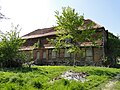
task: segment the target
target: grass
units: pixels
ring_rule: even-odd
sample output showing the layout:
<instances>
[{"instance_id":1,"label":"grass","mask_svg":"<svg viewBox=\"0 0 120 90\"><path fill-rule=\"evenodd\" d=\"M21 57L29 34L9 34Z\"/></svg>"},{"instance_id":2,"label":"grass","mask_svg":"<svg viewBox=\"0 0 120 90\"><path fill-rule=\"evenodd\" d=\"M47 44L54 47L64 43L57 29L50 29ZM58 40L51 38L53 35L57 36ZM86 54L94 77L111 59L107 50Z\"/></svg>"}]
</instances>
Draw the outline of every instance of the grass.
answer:
<instances>
[{"instance_id":1,"label":"grass","mask_svg":"<svg viewBox=\"0 0 120 90\"><path fill-rule=\"evenodd\" d=\"M82 67L76 66L78 67L68 66L33 66L31 69L27 68L28 67L14 69L14 68L9 69L5 68L0 68L0 90L93 90L94 88L98 88L101 84L113 78L116 74L120 72L120 69L113 68L97 67ZM57 80L53 83L50 83L50 82L53 78L57 77L63 73L63 72L67 71L70 70L78 72L87 72L89 75L86 82L82 83L79 81L70 81L63 79Z\"/></svg>"}]
</instances>

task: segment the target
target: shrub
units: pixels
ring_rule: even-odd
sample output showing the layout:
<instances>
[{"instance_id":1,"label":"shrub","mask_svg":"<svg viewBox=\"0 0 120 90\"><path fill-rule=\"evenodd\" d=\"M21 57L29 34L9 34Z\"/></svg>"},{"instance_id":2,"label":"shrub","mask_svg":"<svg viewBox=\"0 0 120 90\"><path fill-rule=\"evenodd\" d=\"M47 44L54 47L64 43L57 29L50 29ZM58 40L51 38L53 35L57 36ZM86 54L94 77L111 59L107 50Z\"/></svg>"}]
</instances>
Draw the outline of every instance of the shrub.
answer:
<instances>
[{"instance_id":1,"label":"shrub","mask_svg":"<svg viewBox=\"0 0 120 90\"><path fill-rule=\"evenodd\" d=\"M1 42L0 43L0 67L18 67L22 66L22 62L21 62L23 58L21 57L23 57L19 51L20 48L24 42L19 36L19 32L17 32L18 28L18 25L17 27L13 27L11 31L4 34L5 33L0 33Z\"/></svg>"}]
</instances>

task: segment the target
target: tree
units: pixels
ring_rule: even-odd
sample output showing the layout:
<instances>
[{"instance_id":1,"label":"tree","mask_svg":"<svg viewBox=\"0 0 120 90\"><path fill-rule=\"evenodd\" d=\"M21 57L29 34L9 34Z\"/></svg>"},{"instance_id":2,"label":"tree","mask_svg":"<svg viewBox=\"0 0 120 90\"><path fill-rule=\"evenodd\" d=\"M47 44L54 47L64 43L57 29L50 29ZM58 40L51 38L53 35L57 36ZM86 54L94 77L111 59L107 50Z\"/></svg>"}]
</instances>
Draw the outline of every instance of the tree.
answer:
<instances>
[{"instance_id":1,"label":"tree","mask_svg":"<svg viewBox=\"0 0 120 90\"><path fill-rule=\"evenodd\" d=\"M81 44L86 41L91 41L94 45L95 43L95 38L90 37L95 34L95 30L92 27L92 26L94 23L92 22L86 25L84 22L84 16L82 15L80 15L76 12L74 11L76 10L69 7L64 7L62 8L62 12L60 15L58 10L57 12L56 10L55 15L55 16L57 20L57 27L56 25L55 29L57 33L56 35L58 36L54 39L51 39L50 42L52 44L55 46L55 50L57 51L61 48L63 48L67 49L68 54L69 53L73 53L73 58L74 62L73 65L75 65L75 57L78 52L79 54L81 50L80 47Z\"/></svg>"},{"instance_id":2,"label":"tree","mask_svg":"<svg viewBox=\"0 0 120 90\"><path fill-rule=\"evenodd\" d=\"M113 34L109 32L108 34L108 38L107 49L107 63L111 64L111 66L115 66L117 63L117 58L119 58L120 56L120 40L118 36L116 36Z\"/></svg>"},{"instance_id":3,"label":"tree","mask_svg":"<svg viewBox=\"0 0 120 90\"><path fill-rule=\"evenodd\" d=\"M23 59L23 55L19 50L21 46L24 42L19 36L19 31L16 30L18 30L18 26L14 27L11 28L13 29L9 32L4 33L0 33L0 39L1 37L0 46L0 63L2 67L14 67L21 66L22 62L21 63L21 59Z\"/></svg>"}]
</instances>

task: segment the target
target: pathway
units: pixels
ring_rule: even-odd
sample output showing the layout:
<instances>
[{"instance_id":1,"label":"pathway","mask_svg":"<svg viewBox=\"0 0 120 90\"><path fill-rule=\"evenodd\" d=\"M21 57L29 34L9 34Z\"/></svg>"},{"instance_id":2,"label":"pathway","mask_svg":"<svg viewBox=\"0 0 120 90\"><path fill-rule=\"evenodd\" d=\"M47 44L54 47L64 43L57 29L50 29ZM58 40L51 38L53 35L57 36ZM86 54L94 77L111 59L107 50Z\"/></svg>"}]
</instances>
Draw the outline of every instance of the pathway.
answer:
<instances>
[{"instance_id":1,"label":"pathway","mask_svg":"<svg viewBox=\"0 0 120 90\"><path fill-rule=\"evenodd\" d=\"M106 87L104 87L100 90L114 90L114 88L115 84L119 81L117 80L120 79L120 74L116 74L118 75L112 80L108 82L105 86Z\"/></svg>"}]
</instances>

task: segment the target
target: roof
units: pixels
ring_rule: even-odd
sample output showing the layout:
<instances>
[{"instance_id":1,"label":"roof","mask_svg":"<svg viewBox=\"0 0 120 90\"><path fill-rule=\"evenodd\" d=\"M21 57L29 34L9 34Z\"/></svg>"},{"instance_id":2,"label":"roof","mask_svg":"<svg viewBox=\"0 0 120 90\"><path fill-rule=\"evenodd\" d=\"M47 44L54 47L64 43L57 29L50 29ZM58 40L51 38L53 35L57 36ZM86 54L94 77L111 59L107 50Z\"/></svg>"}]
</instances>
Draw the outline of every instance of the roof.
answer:
<instances>
[{"instance_id":1,"label":"roof","mask_svg":"<svg viewBox=\"0 0 120 90\"><path fill-rule=\"evenodd\" d=\"M89 24L93 22L93 24L91 28L97 29L98 28L102 28L103 26L98 24L98 23L95 22L90 19L85 19L84 22L83 27L84 27L88 24Z\"/></svg>"},{"instance_id":2,"label":"roof","mask_svg":"<svg viewBox=\"0 0 120 90\"><path fill-rule=\"evenodd\" d=\"M46 33L33 35L23 36L22 39L26 39L35 38L47 36L56 35L56 32L54 31L52 32Z\"/></svg>"},{"instance_id":3,"label":"roof","mask_svg":"<svg viewBox=\"0 0 120 90\"><path fill-rule=\"evenodd\" d=\"M27 34L23 36L22 35L22 39L36 38L45 36L54 35L56 34L54 28L55 27L52 27L48 28L38 29Z\"/></svg>"},{"instance_id":4,"label":"roof","mask_svg":"<svg viewBox=\"0 0 120 90\"><path fill-rule=\"evenodd\" d=\"M22 39L27 39L34 38L43 37L47 36L56 35L56 31L55 31L54 27L52 27L48 28L38 29L27 34L23 36L22 35ZM91 23L92 22L93 22L93 26L90 28L95 28L95 29L104 27L100 25L93 21L89 19L85 19L87 20L84 20L84 23L82 27L83 30L86 26L86 25ZM80 26L80 28L81 28L81 27Z\"/></svg>"}]
</instances>

